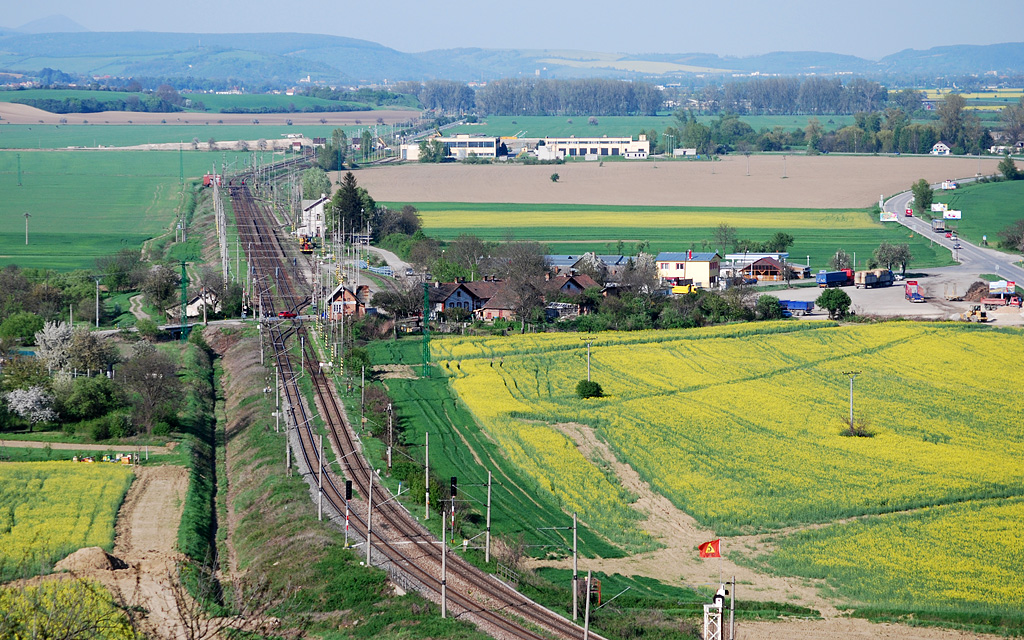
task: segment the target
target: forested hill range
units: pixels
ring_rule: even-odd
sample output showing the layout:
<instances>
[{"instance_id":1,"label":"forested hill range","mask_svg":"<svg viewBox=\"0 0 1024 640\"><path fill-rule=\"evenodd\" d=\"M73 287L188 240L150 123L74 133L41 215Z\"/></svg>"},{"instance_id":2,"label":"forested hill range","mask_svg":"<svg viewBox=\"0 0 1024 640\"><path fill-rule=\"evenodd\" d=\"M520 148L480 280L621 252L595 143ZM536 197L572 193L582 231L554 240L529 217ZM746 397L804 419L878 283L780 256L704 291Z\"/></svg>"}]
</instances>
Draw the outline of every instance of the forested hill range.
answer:
<instances>
[{"instance_id":1,"label":"forested hill range","mask_svg":"<svg viewBox=\"0 0 1024 640\"><path fill-rule=\"evenodd\" d=\"M466 81L483 81L512 77L583 78L588 77L657 79L668 82L703 76L761 75L854 74L888 81L931 82L938 78L976 76L989 78L1024 76L1024 43L941 46L922 51L909 49L874 61L853 56L816 52L779 52L747 57L730 57L701 53L667 54L621 54L584 51L462 48L406 53L369 41L343 37L296 33L206 34L142 32L87 32L29 33L0 28L0 70L31 75L46 67L81 76L99 76L228 79L247 84L288 86L308 77L313 82L365 84L387 81L443 79Z\"/></svg>"}]
</instances>

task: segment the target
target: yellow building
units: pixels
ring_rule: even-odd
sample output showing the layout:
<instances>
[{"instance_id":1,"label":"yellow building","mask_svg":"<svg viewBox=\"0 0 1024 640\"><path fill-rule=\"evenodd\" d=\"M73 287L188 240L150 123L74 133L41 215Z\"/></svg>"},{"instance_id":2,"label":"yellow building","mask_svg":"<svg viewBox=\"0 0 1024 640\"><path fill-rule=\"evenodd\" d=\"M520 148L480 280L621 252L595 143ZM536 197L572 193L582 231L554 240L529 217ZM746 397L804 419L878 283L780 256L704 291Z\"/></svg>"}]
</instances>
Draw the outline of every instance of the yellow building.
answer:
<instances>
[{"instance_id":1,"label":"yellow building","mask_svg":"<svg viewBox=\"0 0 1024 640\"><path fill-rule=\"evenodd\" d=\"M705 288L710 288L717 285L720 275L721 258L717 252L709 253L704 252L700 253L690 251L677 253L665 252L658 254L656 259L659 276L662 281L672 286L690 284Z\"/></svg>"}]
</instances>

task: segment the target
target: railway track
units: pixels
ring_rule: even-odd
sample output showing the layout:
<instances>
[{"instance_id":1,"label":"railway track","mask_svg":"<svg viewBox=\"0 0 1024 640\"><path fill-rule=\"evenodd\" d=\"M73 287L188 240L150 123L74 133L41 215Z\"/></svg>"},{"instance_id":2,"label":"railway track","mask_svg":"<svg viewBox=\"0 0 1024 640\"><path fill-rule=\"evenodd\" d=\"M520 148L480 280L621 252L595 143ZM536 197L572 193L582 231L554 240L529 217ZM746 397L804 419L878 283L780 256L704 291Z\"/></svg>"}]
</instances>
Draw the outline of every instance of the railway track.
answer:
<instances>
[{"instance_id":1,"label":"railway track","mask_svg":"<svg viewBox=\"0 0 1024 640\"><path fill-rule=\"evenodd\" d=\"M270 342L291 415L290 439L303 474L316 492L321 459L314 419L300 392L297 379L301 374L310 376L320 417L324 423L334 457L324 455L322 499L327 516L345 526L346 503L344 485L336 471L352 482L359 498L348 503L352 535L366 544L369 536L371 564L387 568L392 579L412 586L437 603L444 592L449 616L467 618L495 637L544 640L585 637L583 628L539 605L450 551L446 553L447 581L442 582L442 544L382 486L374 480L376 473L367 461L340 404L333 383L320 371L319 360L309 339L303 341L305 369L296 371L293 356L289 353L288 342L307 334L300 320L278 321L277 310L297 310L309 300L302 292L306 284L295 268L297 261L289 255L266 216L245 185L230 187L240 238L248 252L254 283L258 283L263 315L275 318L269 325ZM270 279L276 281L276 292L270 289ZM373 496L372 513L367 498Z\"/></svg>"}]
</instances>

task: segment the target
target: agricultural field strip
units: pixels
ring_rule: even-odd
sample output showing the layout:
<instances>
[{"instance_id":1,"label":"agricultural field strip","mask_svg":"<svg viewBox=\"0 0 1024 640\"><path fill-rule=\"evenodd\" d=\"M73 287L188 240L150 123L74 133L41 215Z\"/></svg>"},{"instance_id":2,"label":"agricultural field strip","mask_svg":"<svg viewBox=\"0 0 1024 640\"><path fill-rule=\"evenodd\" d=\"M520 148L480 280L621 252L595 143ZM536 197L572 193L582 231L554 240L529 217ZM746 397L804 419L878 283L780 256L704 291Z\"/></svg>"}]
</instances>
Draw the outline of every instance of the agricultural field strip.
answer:
<instances>
[{"instance_id":1,"label":"agricultural field strip","mask_svg":"<svg viewBox=\"0 0 1024 640\"><path fill-rule=\"evenodd\" d=\"M952 606L1001 614L1009 610L1024 611L1024 581L1019 570L1024 558L1024 540L1019 525L1024 521L1024 500L1019 498L974 501L924 508L908 513L889 514L821 528L795 532L777 541L775 552L766 561L772 569L793 575L826 580L841 597L857 601L920 609ZM877 553L864 553L872 548Z\"/></svg>"},{"instance_id":2,"label":"agricultural field strip","mask_svg":"<svg viewBox=\"0 0 1024 640\"><path fill-rule=\"evenodd\" d=\"M133 476L131 469L121 465L97 463L91 464L68 462L27 462L0 465L0 568L17 571L31 568L33 573L73 551L86 546L99 546L110 550L113 542L114 519ZM0 571L0 580L16 577Z\"/></svg>"},{"instance_id":3,"label":"agricultural field strip","mask_svg":"<svg viewBox=\"0 0 1024 640\"><path fill-rule=\"evenodd\" d=\"M567 411L564 405L539 396L531 400L520 380L502 381L510 390L505 399L493 398L489 404L504 403L510 416L527 416L537 419L547 418L553 421L575 419L597 425L599 433L653 485L662 490L682 508L705 520L728 526L774 527L795 521L824 521L840 514L853 515L863 512L887 512L903 507L954 501L989 495L1011 495L1018 492L1009 480L1004 483L987 482L972 471L959 474L944 471L941 464L924 462L907 465L902 456L872 449L870 459L886 465L901 465L900 474L918 483L929 475L941 473L954 482L955 490L924 490L920 496L914 492L898 492L891 498L878 498L875 502L855 499L848 505L838 505L833 499L831 506L823 512L816 506L815 499L828 499L819 492L811 500L801 497L796 505L781 509L770 509L759 515L746 518L739 517L746 501L760 499L811 482L826 482L835 477L835 473L854 463L855 459L863 454L849 449L858 439L843 439L838 443L821 443L821 437L835 434L841 428L842 401L846 396L837 388L838 402L823 403L817 398L823 385L842 387L831 378L841 377L837 371L817 372L813 375L804 374L799 368L816 368L826 364L843 364L867 360L874 362L894 351L905 351L925 338L902 340L898 339L883 340L867 348L851 344L837 356L807 359L796 370L792 365L765 369L754 375L739 376L713 384L690 385L690 391L665 391L669 381L658 382L656 378L644 379L641 392L623 383L612 393L624 398L621 410L604 412L615 417L605 419L598 415L583 415L574 407ZM684 474L684 482L667 483L654 467L650 446L639 446L644 440L642 434L661 431L663 438L686 441L688 447L710 449L708 429L721 436L721 423L739 429L738 437L760 437L769 452L777 439L794 443L809 438L817 444L796 446L786 453L787 459L798 458L807 463L809 471L801 475L783 474L783 482L768 481L763 489L751 492L744 482L764 480L764 472L750 462L758 458L758 452L736 451L735 455L748 460L734 469L740 478L705 477L697 463L696 473ZM775 389L775 377L800 378L803 384L787 386L774 393L783 393L818 410L824 409L829 412L829 424L824 430L805 427L806 435L792 433L785 422L773 424L762 416L757 420L740 420L750 409L746 406L734 406L722 401L721 389L734 386L742 390L764 383ZM924 442L923 438L933 437L944 440L944 444L976 455L985 448L973 440L974 431L963 437L948 425L936 424L932 416L918 415L914 408L900 405L899 414L917 417L915 425L900 425L903 431L890 435L903 447ZM675 399L684 399L690 410L697 406L705 415L702 419L706 427L688 436L680 436L677 429L667 428L658 417L644 417L653 396L663 403L670 403ZM892 386L909 387L945 397L954 396L959 389L957 384L937 385L926 375L894 369L886 373L887 382L882 389L868 378L861 381L858 391L877 397L886 393ZM733 483L742 500L725 501L714 509L698 500L687 500L687 489L707 490L709 479L719 482ZM505 377L537 377L536 367L530 372L507 372L515 368L514 360L507 357L500 367ZM984 453L1004 467L1011 462L1002 444ZM838 494L880 489L876 484L855 480L850 488L834 490ZM474 367L467 353L459 353L458 371L465 373ZM804 410L790 417L793 422L809 424L813 411ZM678 363L653 363L649 368L654 370L678 367ZM565 374L557 387L559 394L568 394L562 381L572 381L571 375ZM575 363L562 368L577 367L585 374L585 364L578 356ZM747 361L723 364L741 368L757 365ZM826 465L821 464L820 457L827 454L839 458ZM663 392L650 394L649 384L661 385ZM597 355L595 368L600 376L603 356ZM887 419L893 419L894 415L885 415L884 402L883 408L874 410ZM636 416L623 424L623 413ZM472 400L467 400L475 412L482 413ZM801 388L816 390L801 397ZM631 433L639 438L631 442L626 433ZM461 382L457 377L453 382L458 390ZM608 353L610 346L604 345L599 348ZM1017 441L1009 449L1020 449ZM1012 412L1012 403L1003 408ZM976 430L984 430L983 425L975 425ZM661 413L671 412L668 405ZM686 409L680 409L680 415L686 415ZM720 462L710 460L712 467ZM644 428L636 428L642 420ZM486 425L487 415L482 415Z\"/></svg>"},{"instance_id":4,"label":"agricultural field strip","mask_svg":"<svg viewBox=\"0 0 1024 640\"><path fill-rule=\"evenodd\" d=\"M724 222L738 228L777 229L865 229L880 228L869 212L853 210L711 209L647 207L566 207L542 205L499 205L495 207L480 205L416 203L425 228L435 231L447 229L462 229L542 227L563 227L578 228L583 223L588 227L621 228L714 228ZM508 213L515 213L514 222L510 223Z\"/></svg>"}]
</instances>

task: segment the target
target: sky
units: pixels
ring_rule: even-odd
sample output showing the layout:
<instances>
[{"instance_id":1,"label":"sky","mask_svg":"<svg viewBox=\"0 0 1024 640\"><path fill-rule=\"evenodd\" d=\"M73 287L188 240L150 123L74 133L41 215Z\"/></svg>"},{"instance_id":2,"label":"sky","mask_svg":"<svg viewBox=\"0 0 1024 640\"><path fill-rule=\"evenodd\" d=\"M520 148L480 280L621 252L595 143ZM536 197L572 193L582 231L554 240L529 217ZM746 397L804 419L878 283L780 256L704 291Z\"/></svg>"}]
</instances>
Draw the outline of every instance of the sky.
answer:
<instances>
[{"instance_id":1,"label":"sky","mask_svg":"<svg viewBox=\"0 0 1024 640\"><path fill-rule=\"evenodd\" d=\"M1023 41L1024 1L1012 0L981 10L965 0L859 0L847 3L834 0L720 0L696 2L692 0L458 0L290 0L284 3L270 0L176 0L173 4L132 0L37 0L10 4L0 15L0 26L14 28L48 16L63 15L91 31L231 32L290 32L337 35L372 41L405 52L462 47L505 49L571 49L617 53L711 53L726 56L746 56L781 51L816 51L855 55L872 61L904 49L923 49L950 44L989 44Z\"/></svg>"}]
</instances>

